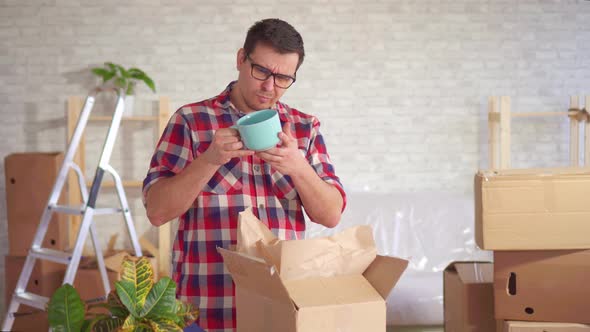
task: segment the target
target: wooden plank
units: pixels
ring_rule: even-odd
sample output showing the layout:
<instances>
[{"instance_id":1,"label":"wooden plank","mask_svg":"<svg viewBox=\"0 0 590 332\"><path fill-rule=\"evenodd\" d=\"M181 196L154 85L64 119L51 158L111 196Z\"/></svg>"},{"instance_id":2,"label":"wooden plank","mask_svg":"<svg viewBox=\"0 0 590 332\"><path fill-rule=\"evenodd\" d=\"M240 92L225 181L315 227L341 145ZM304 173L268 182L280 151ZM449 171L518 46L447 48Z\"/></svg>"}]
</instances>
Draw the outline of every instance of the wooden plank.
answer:
<instances>
[{"instance_id":1,"label":"wooden plank","mask_svg":"<svg viewBox=\"0 0 590 332\"><path fill-rule=\"evenodd\" d=\"M590 166L590 119L587 118L585 123L584 124L585 131L584 134L584 162L585 166ZM587 112L590 112L590 96L586 96L585 99L585 108Z\"/></svg>"},{"instance_id":2,"label":"wooden plank","mask_svg":"<svg viewBox=\"0 0 590 332\"><path fill-rule=\"evenodd\" d=\"M171 221L169 221L158 228L158 264L160 276L170 276L171 258L172 247L171 246ZM163 96L159 98L158 129L158 137L160 137L164 131L166 127L171 114L170 113L170 101L168 97Z\"/></svg>"},{"instance_id":3,"label":"wooden plank","mask_svg":"<svg viewBox=\"0 0 590 332\"><path fill-rule=\"evenodd\" d=\"M500 99L500 168L503 169L510 168L511 160L510 150L511 142L511 120L510 97L506 96L502 96Z\"/></svg>"},{"instance_id":4,"label":"wooden plank","mask_svg":"<svg viewBox=\"0 0 590 332\"><path fill-rule=\"evenodd\" d=\"M497 110L498 104L498 97L494 96L489 97L488 104L488 151L489 155L488 157L490 168L495 169L499 168L498 153L499 150L498 133L500 116Z\"/></svg>"},{"instance_id":5,"label":"wooden plank","mask_svg":"<svg viewBox=\"0 0 590 332\"><path fill-rule=\"evenodd\" d=\"M81 97L77 96L68 96L67 113L67 141L68 147L71 140L79 118L83 105L83 101ZM69 172L67 184L68 194L67 198L68 205L77 205L82 203L82 197L76 173L73 170ZM81 216L68 216L69 220L69 227L67 227L67 235L69 247L73 248L76 241L77 235L81 221ZM85 167L85 156L84 152L85 148L85 137L83 133L81 137L77 152L76 153L73 160L80 168L84 173Z\"/></svg>"},{"instance_id":6,"label":"wooden plank","mask_svg":"<svg viewBox=\"0 0 590 332\"><path fill-rule=\"evenodd\" d=\"M153 122L157 122L159 121L159 117L155 116L124 116L120 119L123 121L138 121ZM112 116L90 116L88 121L108 121L106 122L112 121Z\"/></svg>"},{"instance_id":7,"label":"wooden plank","mask_svg":"<svg viewBox=\"0 0 590 332\"><path fill-rule=\"evenodd\" d=\"M143 181L139 180L123 180L122 183L124 187L137 187L141 188L143 184ZM103 181L101 184L101 188L111 188L115 186L114 181ZM90 187L92 183L92 181L87 181L86 183L88 187Z\"/></svg>"},{"instance_id":8,"label":"wooden plank","mask_svg":"<svg viewBox=\"0 0 590 332\"><path fill-rule=\"evenodd\" d=\"M556 111L554 112L515 112L510 115L514 118L523 117L539 117L560 116L568 116L570 112L564 111Z\"/></svg>"},{"instance_id":9,"label":"wooden plank","mask_svg":"<svg viewBox=\"0 0 590 332\"><path fill-rule=\"evenodd\" d=\"M579 166L579 121L574 117L570 117L570 166ZM575 108L579 108L579 100L578 96L570 96L570 109Z\"/></svg>"}]
</instances>

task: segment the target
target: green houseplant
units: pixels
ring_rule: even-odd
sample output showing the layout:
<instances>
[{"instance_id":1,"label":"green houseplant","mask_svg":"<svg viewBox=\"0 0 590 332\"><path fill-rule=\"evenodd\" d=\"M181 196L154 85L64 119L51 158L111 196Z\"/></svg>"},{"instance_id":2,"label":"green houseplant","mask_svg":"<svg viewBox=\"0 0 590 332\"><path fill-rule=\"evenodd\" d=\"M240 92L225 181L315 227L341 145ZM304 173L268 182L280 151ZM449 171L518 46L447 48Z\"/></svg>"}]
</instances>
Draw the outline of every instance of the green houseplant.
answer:
<instances>
[{"instance_id":1,"label":"green houseplant","mask_svg":"<svg viewBox=\"0 0 590 332\"><path fill-rule=\"evenodd\" d=\"M102 79L102 84L112 84L117 87L125 90L125 109L127 114L132 114L133 112L134 97L136 88L138 82L143 82L154 92L156 92L155 82L141 69L133 67L127 69L120 65L110 62L105 62L104 67L98 67L92 68L92 73Z\"/></svg>"},{"instance_id":2,"label":"green houseplant","mask_svg":"<svg viewBox=\"0 0 590 332\"><path fill-rule=\"evenodd\" d=\"M154 282L153 269L148 259L143 257L135 261L126 256L122 264L121 280L115 283L116 289L108 294L106 303L101 303L85 305L74 287L68 284L63 285L53 294L47 307L49 323L54 332L105 332L112 331L125 332L172 331L182 332L183 328L195 321L199 312L189 304L175 299L176 285L169 277L162 277L158 282ZM104 308L108 310L105 314Z\"/></svg>"},{"instance_id":3,"label":"green houseplant","mask_svg":"<svg viewBox=\"0 0 590 332\"><path fill-rule=\"evenodd\" d=\"M156 92L155 84L151 78L142 70L137 68L132 68L126 69L122 66L111 62L106 62L104 67L98 67L92 68L92 72L97 76L102 79L102 83L104 84L112 80L115 86L125 89L125 93L128 95L135 95L135 88L138 81L142 81L154 92Z\"/></svg>"}]
</instances>

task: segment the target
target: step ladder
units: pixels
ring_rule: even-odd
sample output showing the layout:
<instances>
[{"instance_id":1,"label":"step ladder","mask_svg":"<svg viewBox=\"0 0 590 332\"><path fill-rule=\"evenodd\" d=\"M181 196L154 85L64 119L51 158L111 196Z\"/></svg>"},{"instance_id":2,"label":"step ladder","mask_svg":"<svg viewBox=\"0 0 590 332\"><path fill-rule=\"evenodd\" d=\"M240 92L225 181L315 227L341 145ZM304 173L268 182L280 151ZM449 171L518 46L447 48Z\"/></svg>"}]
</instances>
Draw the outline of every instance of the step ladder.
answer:
<instances>
[{"instance_id":1,"label":"step ladder","mask_svg":"<svg viewBox=\"0 0 590 332\"><path fill-rule=\"evenodd\" d=\"M106 296L111 291L102 253L93 221L93 215L118 214L123 214L126 225L135 254L138 258L142 254L120 176L109 163L115 141L124 110L124 90L111 88L96 88L90 92L85 102L63 162L46 207L43 213L30 250L23 267L2 325L2 331L8 331L12 328L17 310L21 304L40 309L45 311L49 298L27 292L26 289L35 263L37 259L50 261L67 265L63 283L73 284L82 254L86 239L89 232L93 244ZM118 96L115 109L102 151L93 181L89 191L86 185L85 179L81 169L73 160L97 96L101 92L115 92ZM82 219L72 253L54 250L41 247L53 213L60 213L72 215L81 215ZM82 206L70 206L58 205L58 200L70 169L74 170L77 176L83 202ZM113 177L120 204L119 208L96 208L97 198L103 177L106 171Z\"/></svg>"}]
</instances>

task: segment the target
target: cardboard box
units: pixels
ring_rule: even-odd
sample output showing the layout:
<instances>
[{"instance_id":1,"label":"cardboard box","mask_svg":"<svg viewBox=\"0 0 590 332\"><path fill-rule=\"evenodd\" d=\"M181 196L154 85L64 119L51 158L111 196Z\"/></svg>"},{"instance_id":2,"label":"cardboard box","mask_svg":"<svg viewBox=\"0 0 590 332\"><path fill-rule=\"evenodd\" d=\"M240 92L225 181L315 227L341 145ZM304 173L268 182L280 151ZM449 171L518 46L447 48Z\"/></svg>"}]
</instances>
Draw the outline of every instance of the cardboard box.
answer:
<instances>
[{"instance_id":1,"label":"cardboard box","mask_svg":"<svg viewBox=\"0 0 590 332\"><path fill-rule=\"evenodd\" d=\"M102 302L106 296L101 276L99 270L96 268L80 268L77 272L74 282L74 286L78 292L81 298L85 302ZM111 290L115 290L115 282L119 280L119 273L107 269L107 273Z\"/></svg>"},{"instance_id":2,"label":"cardboard box","mask_svg":"<svg viewBox=\"0 0 590 332\"><path fill-rule=\"evenodd\" d=\"M55 290L61 286L63 279L65 270L65 266L61 264L45 261L37 261L33 269L30 280L26 289L28 291L40 295L49 297L53 294ZM46 313L35 308L29 307L21 304L13 325L12 331L48 331L49 327ZM5 293L6 307L10 303L12 296L25 261L25 257L9 256L5 256Z\"/></svg>"},{"instance_id":3,"label":"cardboard box","mask_svg":"<svg viewBox=\"0 0 590 332\"><path fill-rule=\"evenodd\" d=\"M493 280L493 263L487 262L453 262L447 266L443 273L444 299L444 319L445 331L462 332L470 332L474 331L483 332L496 332L496 321L494 317Z\"/></svg>"},{"instance_id":4,"label":"cardboard box","mask_svg":"<svg viewBox=\"0 0 590 332\"><path fill-rule=\"evenodd\" d=\"M402 259L377 255L370 226L355 227L329 238L287 241L282 241L275 238L265 225L254 217L250 209L240 213L238 233L238 245L236 250L218 249L236 285L236 297L237 331L329 332L333 331L362 332L377 332L386 330L386 311L385 300L407 266L408 261Z\"/></svg>"},{"instance_id":5,"label":"cardboard box","mask_svg":"<svg viewBox=\"0 0 590 332\"><path fill-rule=\"evenodd\" d=\"M560 169L538 169L479 171L475 176L475 218L476 242L479 247L486 250L543 250L566 249L590 249L590 204L588 200L590 196L590 168L562 168Z\"/></svg>"},{"instance_id":6,"label":"cardboard box","mask_svg":"<svg viewBox=\"0 0 590 332\"><path fill-rule=\"evenodd\" d=\"M104 288L101 276L97 266L96 257L85 257L81 262L74 281L74 286L78 291L83 301L100 302L100 299L105 296ZM105 253L104 259L111 290L115 290L115 282L120 280L120 276L123 259L128 256L134 259L138 259L126 251L117 250ZM158 281L158 274L156 258L146 255L152 266L154 274L154 280Z\"/></svg>"},{"instance_id":7,"label":"cardboard box","mask_svg":"<svg viewBox=\"0 0 590 332\"><path fill-rule=\"evenodd\" d=\"M590 332L590 325L577 324L573 323L558 323L536 322L509 321L505 321L503 325L503 332Z\"/></svg>"},{"instance_id":8,"label":"cardboard box","mask_svg":"<svg viewBox=\"0 0 590 332\"><path fill-rule=\"evenodd\" d=\"M495 311L496 318L506 320L549 322L590 323L590 287L587 286L590 279L590 250L560 250L556 251L494 251L494 289Z\"/></svg>"},{"instance_id":9,"label":"cardboard box","mask_svg":"<svg viewBox=\"0 0 590 332\"><path fill-rule=\"evenodd\" d=\"M5 157L5 166L7 213L9 244L9 254L16 256L26 256L30 247L56 179L64 157L62 152L52 153L19 153L11 154ZM62 251L67 249L67 217L63 214L54 214L52 218L42 247ZM63 203L63 198L59 201Z\"/></svg>"}]
</instances>

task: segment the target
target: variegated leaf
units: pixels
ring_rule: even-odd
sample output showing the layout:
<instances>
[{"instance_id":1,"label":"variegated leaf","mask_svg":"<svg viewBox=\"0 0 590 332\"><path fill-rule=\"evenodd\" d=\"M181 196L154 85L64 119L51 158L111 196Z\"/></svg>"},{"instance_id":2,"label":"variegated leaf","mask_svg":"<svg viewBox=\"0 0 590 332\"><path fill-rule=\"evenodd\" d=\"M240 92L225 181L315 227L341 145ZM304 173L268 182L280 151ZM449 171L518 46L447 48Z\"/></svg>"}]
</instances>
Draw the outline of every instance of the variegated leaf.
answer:
<instances>
[{"instance_id":1,"label":"variegated leaf","mask_svg":"<svg viewBox=\"0 0 590 332\"><path fill-rule=\"evenodd\" d=\"M138 312L136 302L136 292L135 285L131 282L127 280L122 280L115 283L116 291L118 296L122 303L130 313L130 316L137 316Z\"/></svg>"},{"instance_id":2,"label":"variegated leaf","mask_svg":"<svg viewBox=\"0 0 590 332\"><path fill-rule=\"evenodd\" d=\"M152 319L160 317L170 317L176 315L176 300L175 296L176 290L176 285L174 281L168 277L164 277L156 283L152 288L147 298L143 308L140 312L138 316Z\"/></svg>"},{"instance_id":3,"label":"variegated leaf","mask_svg":"<svg viewBox=\"0 0 590 332\"><path fill-rule=\"evenodd\" d=\"M154 332L181 332L183 331L182 327L178 326L176 323L171 320L161 318L161 319L150 320L149 322L151 327Z\"/></svg>"},{"instance_id":4,"label":"variegated leaf","mask_svg":"<svg viewBox=\"0 0 590 332\"><path fill-rule=\"evenodd\" d=\"M176 311L177 321L181 322L185 326L189 325L195 321L198 317L199 313L198 309L194 308L192 304L183 302L177 299L176 307Z\"/></svg>"},{"instance_id":5,"label":"variegated leaf","mask_svg":"<svg viewBox=\"0 0 590 332\"><path fill-rule=\"evenodd\" d=\"M99 315L92 320L87 328L86 332L109 332L114 331L118 328L124 324L124 318L115 317L107 315Z\"/></svg>"},{"instance_id":6,"label":"variegated leaf","mask_svg":"<svg viewBox=\"0 0 590 332\"><path fill-rule=\"evenodd\" d=\"M129 312L125 306L124 306L116 292L116 290L112 290L109 294L107 298L107 303L109 310L113 316L119 317L122 318L126 318L129 314Z\"/></svg>"},{"instance_id":7,"label":"variegated leaf","mask_svg":"<svg viewBox=\"0 0 590 332\"><path fill-rule=\"evenodd\" d=\"M147 297L154 283L153 269L150 262L146 257L142 257L135 261L129 257L125 257L122 264L122 269L121 280L130 281L135 287L136 309L138 313L144 305Z\"/></svg>"}]
</instances>

